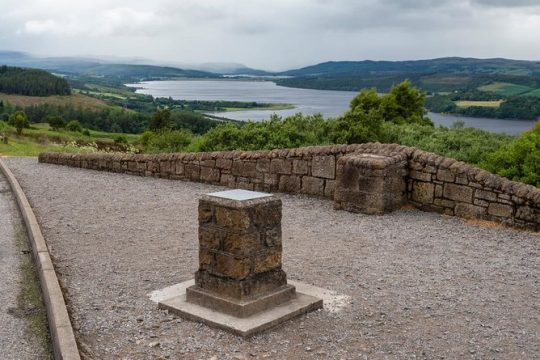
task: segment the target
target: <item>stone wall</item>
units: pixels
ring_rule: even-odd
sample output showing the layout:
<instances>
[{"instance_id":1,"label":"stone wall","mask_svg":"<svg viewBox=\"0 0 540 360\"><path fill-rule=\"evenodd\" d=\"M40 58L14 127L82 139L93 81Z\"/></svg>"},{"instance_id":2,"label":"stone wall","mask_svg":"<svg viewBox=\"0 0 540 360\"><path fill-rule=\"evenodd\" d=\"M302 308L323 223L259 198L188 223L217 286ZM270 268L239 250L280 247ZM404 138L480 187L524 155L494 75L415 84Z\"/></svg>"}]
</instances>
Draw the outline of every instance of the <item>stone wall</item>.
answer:
<instances>
[{"instance_id":1,"label":"stone wall","mask_svg":"<svg viewBox=\"0 0 540 360\"><path fill-rule=\"evenodd\" d=\"M368 143L364 144L322 146L280 150L247 152L243 151L146 155L124 154L78 154L42 153L39 157L40 162L144 176L193 181L259 191L309 194L333 199L336 182L336 162L344 155L355 153L386 155L402 154L406 157L406 169L403 174L406 185L405 196L410 203L423 210L437 212L464 217L499 221L509 225L540 231L540 189L532 186L514 182L458 161L409 147L392 144Z\"/></svg>"}]
</instances>

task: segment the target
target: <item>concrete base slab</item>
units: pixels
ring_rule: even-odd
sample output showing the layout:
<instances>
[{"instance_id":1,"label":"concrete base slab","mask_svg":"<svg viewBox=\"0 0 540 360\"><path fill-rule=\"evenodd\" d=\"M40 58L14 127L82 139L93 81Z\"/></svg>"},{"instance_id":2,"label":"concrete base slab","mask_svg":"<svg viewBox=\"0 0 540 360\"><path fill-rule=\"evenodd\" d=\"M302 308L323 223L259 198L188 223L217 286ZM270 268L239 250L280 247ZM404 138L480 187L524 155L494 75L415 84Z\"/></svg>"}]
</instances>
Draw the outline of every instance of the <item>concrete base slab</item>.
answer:
<instances>
[{"instance_id":1,"label":"concrete base slab","mask_svg":"<svg viewBox=\"0 0 540 360\"><path fill-rule=\"evenodd\" d=\"M324 294L326 290L294 281L289 281L289 284L296 287L296 297L271 309L262 312L245 318L240 318L226 314L195 304L186 301L186 289L194 284L194 280L190 280L165 289L159 293L160 299L158 303L158 307L169 311L190 320L196 321L231 332L242 337L248 337L263 331L274 327L290 319L308 312L322 308L324 302L319 295Z\"/></svg>"}]
</instances>

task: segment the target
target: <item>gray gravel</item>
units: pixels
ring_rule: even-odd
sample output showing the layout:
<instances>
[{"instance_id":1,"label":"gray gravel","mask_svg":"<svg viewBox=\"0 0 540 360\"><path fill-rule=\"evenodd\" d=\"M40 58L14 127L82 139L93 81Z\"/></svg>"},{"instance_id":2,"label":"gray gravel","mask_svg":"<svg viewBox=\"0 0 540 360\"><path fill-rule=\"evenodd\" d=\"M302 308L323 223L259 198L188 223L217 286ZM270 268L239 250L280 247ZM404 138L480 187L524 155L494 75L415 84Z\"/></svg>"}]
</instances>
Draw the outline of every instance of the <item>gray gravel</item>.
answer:
<instances>
[{"instance_id":1,"label":"gray gravel","mask_svg":"<svg viewBox=\"0 0 540 360\"><path fill-rule=\"evenodd\" d=\"M45 358L46 354L39 340L30 332L28 320L25 315L26 310L23 304L19 303L18 298L21 287L21 261L23 256L31 256L30 254L21 252L21 246L17 244L18 232L24 231L18 209L5 177L0 172L0 359L27 359L32 360Z\"/></svg>"},{"instance_id":2,"label":"gray gravel","mask_svg":"<svg viewBox=\"0 0 540 360\"><path fill-rule=\"evenodd\" d=\"M192 322L183 320L159 310L146 296L150 292L191 278L197 266L197 199L201 194L222 188L201 184L106 173L38 163L36 159L10 159L8 164L19 180L35 210L53 254L59 277L65 286L77 336L88 358L103 359L123 358L132 359L165 358L182 359L270 358L275 359L451 358L540 359L539 235L505 228L472 225L460 219L406 209L385 216L368 216L333 210L332 201L301 196L278 195L283 200L284 268L290 278L333 290L352 299L339 311L321 310L291 321L274 330L247 340Z\"/></svg>"}]
</instances>

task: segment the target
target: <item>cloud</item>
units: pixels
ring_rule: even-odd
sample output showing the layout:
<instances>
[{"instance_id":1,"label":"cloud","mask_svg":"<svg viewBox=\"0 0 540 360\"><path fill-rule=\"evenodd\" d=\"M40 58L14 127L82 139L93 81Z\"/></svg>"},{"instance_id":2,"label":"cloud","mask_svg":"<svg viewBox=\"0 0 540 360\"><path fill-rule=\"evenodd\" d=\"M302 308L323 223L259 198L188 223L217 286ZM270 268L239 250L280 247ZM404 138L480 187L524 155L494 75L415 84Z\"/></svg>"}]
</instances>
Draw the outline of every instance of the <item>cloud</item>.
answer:
<instances>
[{"instance_id":1,"label":"cloud","mask_svg":"<svg viewBox=\"0 0 540 360\"><path fill-rule=\"evenodd\" d=\"M540 33L540 0L271 0L152 0L99 0L85 1L63 0L1 0L4 9L10 9L0 13L0 35L2 48L57 55L109 55L152 58L165 62L238 62L263 68L278 69L310 64L318 61L355 59L411 59L425 57L451 56L502 57L540 59L540 42L536 34Z\"/></svg>"},{"instance_id":2,"label":"cloud","mask_svg":"<svg viewBox=\"0 0 540 360\"><path fill-rule=\"evenodd\" d=\"M52 19L33 19L25 22L22 31L29 35L52 35L61 37L88 36L96 37L117 36L149 36L157 34L160 29L160 22L157 16L153 12L145 11L137 11L130 8L123 7L103 10L95 16L89 19L76 16L62 16Z\"/></svg>"},{"instance_id":3,"label":"cloud","mask_svg":"<svg viewBox=\"0 0 540 360\"><path fill-rule=\"evenodd\" d=\"M472 0L472 3L478 4L486 6L503 7L523 7L536 6L540 6L540 0Z\"/></svg>"}]
</instances>

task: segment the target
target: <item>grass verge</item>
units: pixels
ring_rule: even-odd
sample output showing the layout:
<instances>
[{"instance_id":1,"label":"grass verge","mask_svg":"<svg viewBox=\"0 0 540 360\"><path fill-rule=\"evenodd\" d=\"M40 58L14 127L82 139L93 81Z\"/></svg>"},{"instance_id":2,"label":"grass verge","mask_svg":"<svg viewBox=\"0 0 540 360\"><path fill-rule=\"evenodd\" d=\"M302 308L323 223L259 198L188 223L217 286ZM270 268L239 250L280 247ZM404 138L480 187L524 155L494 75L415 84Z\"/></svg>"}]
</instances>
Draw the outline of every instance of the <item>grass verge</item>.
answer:
<instances>
[{"instance_id":1,"label":"grass verge","mask_svg":"<svg viewBox=\"0 0 540 360\"><path fill-rule=\"evenodd\" d=\"M20 313L27 320L30 332L37 340L44 351L45 360L52 360L54 359L46 312L43 301L41 290L40 282L35 264L33 260L32 253L30 249L26 232L21 223L16 232L17 246L22 255L20 264L21 278L21 288L17 299Z\"/></svg>"}]
</instances>

